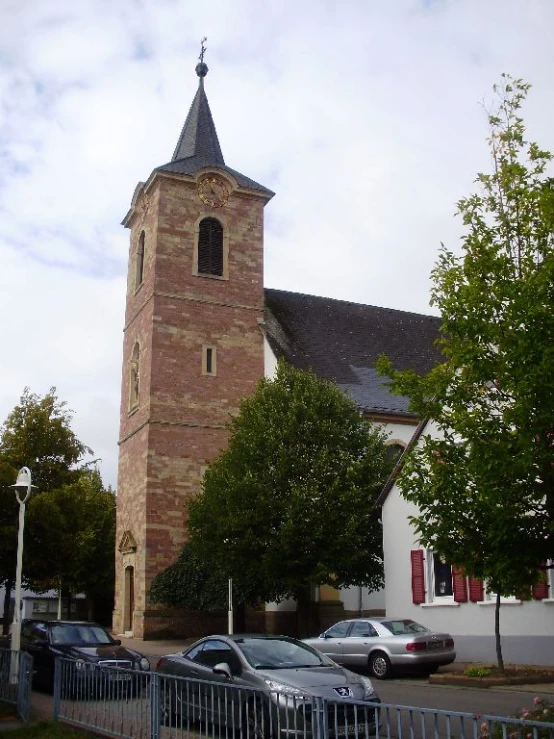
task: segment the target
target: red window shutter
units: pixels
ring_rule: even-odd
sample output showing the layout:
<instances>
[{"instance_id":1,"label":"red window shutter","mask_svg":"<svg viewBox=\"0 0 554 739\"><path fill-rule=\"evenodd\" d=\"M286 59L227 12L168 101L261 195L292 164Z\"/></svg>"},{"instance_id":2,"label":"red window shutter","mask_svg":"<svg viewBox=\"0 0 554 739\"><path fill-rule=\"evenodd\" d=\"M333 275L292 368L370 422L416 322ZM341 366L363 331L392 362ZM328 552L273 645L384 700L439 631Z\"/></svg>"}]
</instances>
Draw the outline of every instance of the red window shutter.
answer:
<instances>
[{"instance_id":1,"label":"red window shutter","mask_svg":"<svg viewBox=\"0 0 554 739\"><path fill-rule=\"evenodd\" d=\"M484 591L483 582L477 579L470 576L469 579L469 598L471 602L478 602L483 600L484 595Z\"/></svg>"},{"instance_id":2,"label":"red window shutter","mask_svg":"<svg viewBox=\"0 0 554 739\"><path fill-rule=\"evenodd\" d=\"M461 570L453 568L453 590L454 600L457 602L467 602L468 597L467 590L467 583L465 573Z\"/></svg>"},{"instance_id":3,"label":"red window shutter","mask_svg":"<svg viewBox=\"0 0 554 739\"><path fill-rule=\"evenodd\" d=\"M410 554L411 558L412 582L412 602L415 604L420 604L425 602L425 588L424 565L424 555L423 550L412 550Z\"/></svg>"},{"instance_id":4,"label":"red window shutter","mask_svg":"<svg viewBox=\"0 0 554 739\"><path fill-rule=\"evenodd\" d=\"M541 574L539 582L533 586L532 591L532 595L535 600L541 600L549 597L548 588L548 583L547 574L545 570L541 570ZM543 562L543 567L545 564Z\"/></svg>"}]
</instances>

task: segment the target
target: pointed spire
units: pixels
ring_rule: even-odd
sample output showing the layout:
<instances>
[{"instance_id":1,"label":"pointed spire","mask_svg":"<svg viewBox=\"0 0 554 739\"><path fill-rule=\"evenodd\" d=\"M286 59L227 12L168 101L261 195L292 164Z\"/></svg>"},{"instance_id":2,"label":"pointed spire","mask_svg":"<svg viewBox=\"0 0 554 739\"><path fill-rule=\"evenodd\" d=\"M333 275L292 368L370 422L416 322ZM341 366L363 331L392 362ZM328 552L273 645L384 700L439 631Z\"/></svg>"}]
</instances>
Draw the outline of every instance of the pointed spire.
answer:
<instances>
[{"instance_id":1,"label":"pointed spire","mask_svg":"<svg viewBox=\"0 0 554 739\"><path fill-rule=\"evenodd\" d=\"M172 158L170 162L155 168L154 172L169 172L187 175L195 175L200 169L214 167L228 173L236 182L239 186L253 190L263 195L269 200L274 194L271 190L226 165L222 154L213 120L204 88L204 78L207 74L208 68L204 61L205 48L203 43L207 40L204 37L196 70L199 80L199 86L191 106Z\"/></svg>"},{"instance_id":2,"label":"pointed spire","mask_svg":"<svg viewBox=\"0 0 554 739\"><path fill-rule=\"evenodd\" d=\"M208 164L225 166L223 155L221 150L206 94L204 90L204 78L208 72L208 67L204 60L206 38L202 38L201 51L195 71L199 78L199 86L193 101L172 157L172 162L189 157L199 157Z\"/></svg>"}]
</instances>

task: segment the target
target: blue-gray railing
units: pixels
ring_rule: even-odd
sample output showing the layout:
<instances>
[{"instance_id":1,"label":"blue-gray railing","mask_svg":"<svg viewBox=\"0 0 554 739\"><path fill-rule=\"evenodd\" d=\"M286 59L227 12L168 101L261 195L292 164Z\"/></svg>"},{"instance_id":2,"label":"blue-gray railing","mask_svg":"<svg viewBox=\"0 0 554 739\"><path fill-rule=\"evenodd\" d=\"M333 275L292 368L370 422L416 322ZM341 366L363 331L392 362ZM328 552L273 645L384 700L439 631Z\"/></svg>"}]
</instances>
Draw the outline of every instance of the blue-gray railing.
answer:
<instances>
[{"instance_id":1,"label":"blue-gray railing","mask_svg":"<svg viewBox=\"0 0 554 739\"><path fill-rule=\"evenodd\" d=\"M27 722L30 716L31 698L31 689L33 666L33 658L28 653L0 648L0 700L6 702L15 704L18 717Z\"/></svg>"},{"instance_id":2,"label":"blue-gray railing","mask_svg":"<svg viewBox=\"0 0 554 739\"><path fill-rule=\"evenodd\" d=\"M106 735L132 739L187 739L194 736L210 739L238 737L242 739L479 739L554 739L554 724L518 719L386 704L340 700L335 701L240 687L222 679L218 683L129 670L111 669L58 659L54 685L54 719Z\"/></svg>"}]
</instances>

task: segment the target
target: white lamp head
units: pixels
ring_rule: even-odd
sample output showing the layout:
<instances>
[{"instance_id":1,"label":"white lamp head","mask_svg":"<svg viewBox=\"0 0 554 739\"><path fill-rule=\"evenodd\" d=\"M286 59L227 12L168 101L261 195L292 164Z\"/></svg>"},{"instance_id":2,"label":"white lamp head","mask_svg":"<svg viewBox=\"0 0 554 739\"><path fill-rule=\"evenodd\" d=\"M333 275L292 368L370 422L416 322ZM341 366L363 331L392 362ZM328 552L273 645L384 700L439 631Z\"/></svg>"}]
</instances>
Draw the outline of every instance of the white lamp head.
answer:
<instances>
[{"instance_id":1,"label":"white lamp head","mask_svg":"<svg viewBox=\"0 0 554 739\"><path fill-rule=\"evenodd\" d=\"M32 479L30 470L26 467L22 467L19 471L17 477L16 483L10 487L15 487L15 491L19 500L19 492L23 493L26 491L27 494L24 499L25 500L30 493L32 488L37 487L31 484L31 479Z\"/></svg>"}]
</instances>

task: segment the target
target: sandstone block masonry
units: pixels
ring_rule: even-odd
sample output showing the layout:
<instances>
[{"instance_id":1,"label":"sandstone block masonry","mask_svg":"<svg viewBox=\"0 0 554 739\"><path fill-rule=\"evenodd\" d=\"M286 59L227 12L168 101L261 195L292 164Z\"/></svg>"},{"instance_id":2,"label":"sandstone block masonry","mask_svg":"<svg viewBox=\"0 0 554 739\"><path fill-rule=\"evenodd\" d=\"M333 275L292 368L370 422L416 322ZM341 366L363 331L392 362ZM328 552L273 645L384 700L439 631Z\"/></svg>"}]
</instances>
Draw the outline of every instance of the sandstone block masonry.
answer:
<instances>
[{"instance_id":1,"label":"sandstone block masonry","mask_svg":"<svg viewBox=\"0 0 554 739\"><path fill-rule=\"evenodd\" d=\"M226 424L242 398L251 395L263 373L263 337L259 326L263 316L263 208L268 197L240 187L225 172L230 198L222 208L209 207L199 198L197 184L205 171L194 177L157 172L146 185L138 187L126 224L131 230L123 358L116 550L116 594L114 630L144 638L181 631L179 618L172 614L170 618L155 604L149 603L148 590L154 576L174 561L187 537L187 501L199 491L204 468L227 444ZM197 249L199 224L204 217L215 217L223 226L225 254L223 276L198 275ZM137 280L140 243L144 244L142 280ZM206 372L205 353L208 346L213 360L212 372ZM189 637L195 620L183 615Z\"/></svg>"}]
</instances>

